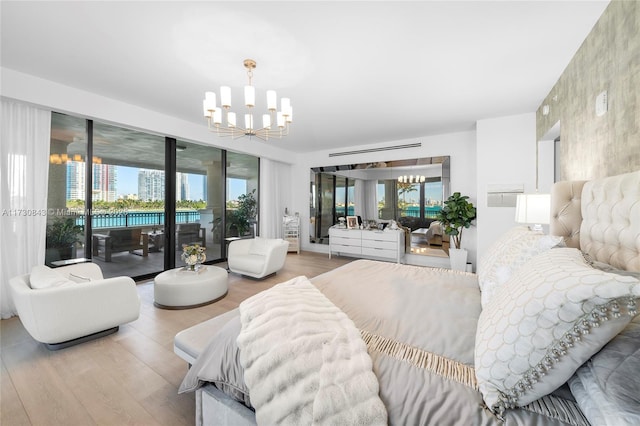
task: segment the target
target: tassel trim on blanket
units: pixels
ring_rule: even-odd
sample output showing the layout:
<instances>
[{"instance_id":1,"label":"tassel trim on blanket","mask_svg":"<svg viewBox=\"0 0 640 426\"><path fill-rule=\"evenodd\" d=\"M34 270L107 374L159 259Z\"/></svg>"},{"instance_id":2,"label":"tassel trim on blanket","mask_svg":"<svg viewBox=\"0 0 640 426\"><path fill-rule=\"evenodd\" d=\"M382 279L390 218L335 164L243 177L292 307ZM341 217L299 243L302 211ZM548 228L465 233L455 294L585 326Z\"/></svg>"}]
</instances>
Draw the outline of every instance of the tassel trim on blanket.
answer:
<instances>
[{"instance_id":1,"label":"tassel trim on blanket","mask_svg":"<svg viewBox=\"0 0 640 426\"><path fill-rule=\"evenodd\" d=\"M374 334L364 330L360 330L363 339L366 344L369 351L376 351L399 360L405 361L414 366L428 371L476 390L478 390L478 385L473 367L467 365L439 355L387 338Z\"/></svg>"}]
</instances>

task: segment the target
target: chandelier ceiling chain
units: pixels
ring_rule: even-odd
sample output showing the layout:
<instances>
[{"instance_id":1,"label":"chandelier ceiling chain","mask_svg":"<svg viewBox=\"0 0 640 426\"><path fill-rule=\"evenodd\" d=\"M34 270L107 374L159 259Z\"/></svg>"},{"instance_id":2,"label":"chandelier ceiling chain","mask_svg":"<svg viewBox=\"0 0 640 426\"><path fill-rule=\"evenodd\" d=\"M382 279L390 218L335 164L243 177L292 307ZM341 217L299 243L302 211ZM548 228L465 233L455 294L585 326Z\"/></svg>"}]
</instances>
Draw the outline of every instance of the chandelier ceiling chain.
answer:
<instances>
[{"instance_id":1,"label":"chandelier ceiling chain","mask_svg":"<svg viewBox=\"0 0 640 426\"><path fill-rule=\"evenodd\" d=\"M253 110L255 106L255 88L252 84L253 72L257 65L255 60L247 59L243 63L247 70L248 84L244 89L245 106L248 110L245 114L245 127L237 126L236 113L231 111L231 88L227 86L220 86L220 107L216 103L216 94L212 92L206 92L203 104L204 115L207 120L209 130L215 132L220 136L225 137L229 136L234 139L245 136L256 137L265 141L271 138L280 138L287 135L292 121L292 108L289 98L281 98L280 103L280 111L277 110L277 96L274 90L266 90L267 106L267 113L262 115L262 128L255 128Z\"/></svg>"}]
</instances>

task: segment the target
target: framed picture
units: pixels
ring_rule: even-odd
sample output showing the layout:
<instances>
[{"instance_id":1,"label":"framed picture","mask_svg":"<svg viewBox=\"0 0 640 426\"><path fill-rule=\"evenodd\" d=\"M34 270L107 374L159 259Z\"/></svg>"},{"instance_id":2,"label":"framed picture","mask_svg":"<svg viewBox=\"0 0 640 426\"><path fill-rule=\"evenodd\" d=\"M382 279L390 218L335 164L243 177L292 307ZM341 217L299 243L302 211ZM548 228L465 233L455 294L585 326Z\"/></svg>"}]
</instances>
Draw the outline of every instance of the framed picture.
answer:
<instances>
[{"instance_id":1,"label":"framed picture","mask_svg":"<svg viewBox=\"0 0 640 426\"><path fill-rule=\"evenodd\" d=\"M348 216L346 217L347 223L347 228L350 229L357 229L358 227L358 223L357 216Z\"/></svg>"}]
</instances>

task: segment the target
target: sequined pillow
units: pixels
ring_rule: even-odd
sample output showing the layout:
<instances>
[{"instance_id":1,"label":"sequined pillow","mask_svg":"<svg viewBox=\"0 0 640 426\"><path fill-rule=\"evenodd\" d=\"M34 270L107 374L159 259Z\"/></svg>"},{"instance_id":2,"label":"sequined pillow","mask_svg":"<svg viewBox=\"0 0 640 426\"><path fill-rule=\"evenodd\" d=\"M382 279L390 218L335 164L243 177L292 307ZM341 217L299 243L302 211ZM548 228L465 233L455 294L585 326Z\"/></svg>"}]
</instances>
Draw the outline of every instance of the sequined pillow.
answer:
<instances>
[{"instance_id":1,"label":"sequined pillow","mask_svg":"<svg viewBox=\"0 0 640 426\"><path fill-rule=\"evenodd\" d=\"M534 256L563 243L562 237L546 235L541 232L533 231L525 226L516 226L509 230L493 243L481 258L478 267L478 279L481 292L481 302L483 309L488 303L500 286L504 284L518 268Z\"/></svg>"},{"instance_id":2,"label":"sequined pillow","mask_svg":"<svg viewBox=\"0 0 640 426\"><path fill-rule=\"evenodd\" d=\"M492 411L500 413L505 409L525 405L553 391L567 381L576 370L580 366L622 330L637 312L637 300L640 296L640 281L632 277L613 274L591 268L577 249L557 248L537 255L519 269L498 291L479 317L475 349L475 366L479 387L485 402Z\"/></svg>"}]
</instances>

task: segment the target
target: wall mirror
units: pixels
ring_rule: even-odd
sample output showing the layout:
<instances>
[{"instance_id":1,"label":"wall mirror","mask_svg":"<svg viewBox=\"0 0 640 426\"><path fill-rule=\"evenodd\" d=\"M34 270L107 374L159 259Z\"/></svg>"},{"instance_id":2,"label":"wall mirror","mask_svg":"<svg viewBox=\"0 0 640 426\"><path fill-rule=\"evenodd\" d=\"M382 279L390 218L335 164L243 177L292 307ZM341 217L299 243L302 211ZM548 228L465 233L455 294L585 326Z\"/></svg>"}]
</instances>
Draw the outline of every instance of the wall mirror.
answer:
<instances>
[{"instance_id":1,"label":"wall mirror","mask_svg":"<svg viewBox=\"0 0 640 426\"><path fill-rule=\"evenodd\" d=\"M441 252L447 249L448 239L428 231L436 215L450 194L450 156L442 156L369 163L349 164L311 168L310 176L310 224L309 228L310 242L318 244L329 244L329 227L341 222L347 216L358 216L364 227L393 220L410 229L411 253L416 254L434 255L433 250Z\"/></svg>"}]
</instances>

